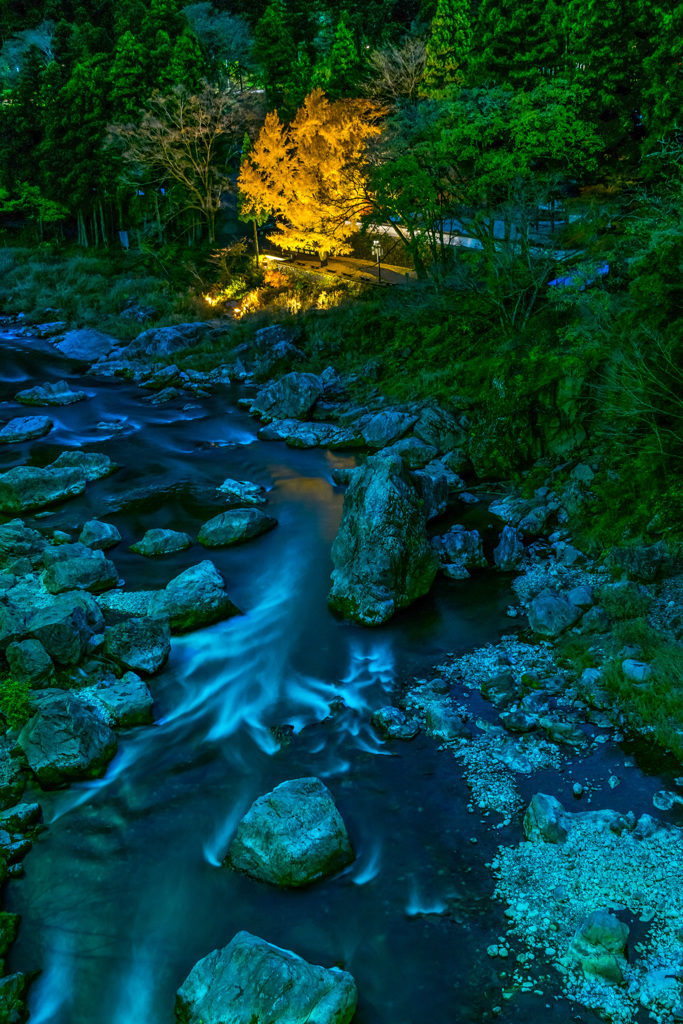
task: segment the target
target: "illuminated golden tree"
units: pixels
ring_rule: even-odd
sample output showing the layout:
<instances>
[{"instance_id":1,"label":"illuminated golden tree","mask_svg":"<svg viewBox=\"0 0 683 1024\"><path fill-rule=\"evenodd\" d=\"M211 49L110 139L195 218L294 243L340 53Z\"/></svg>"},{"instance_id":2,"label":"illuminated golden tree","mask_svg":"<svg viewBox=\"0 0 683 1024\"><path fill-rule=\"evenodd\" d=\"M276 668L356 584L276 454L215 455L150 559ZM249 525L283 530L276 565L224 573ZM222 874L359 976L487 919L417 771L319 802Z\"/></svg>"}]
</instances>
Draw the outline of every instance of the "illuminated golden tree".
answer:
<instances>
[{"instance_id":1,"label":"illuminated golden tree","mask_svg":"<svg viewBox=\"0 0 683 1024\"><path fill-rule=\"evenodd\" d=\"M349 252L348 238L357 230L357 220L367 206L365 149L368 139L379 133L382 109L366 99L346 99L330 102L321 90L315 90L306 99L289 127L285 127L274 112L269 114L256 142L240 172L238 187L244 209L269 210L276 217L278 232L271 240L285 249L316 249L322 256Z\"/></svg>"}]
</instances>

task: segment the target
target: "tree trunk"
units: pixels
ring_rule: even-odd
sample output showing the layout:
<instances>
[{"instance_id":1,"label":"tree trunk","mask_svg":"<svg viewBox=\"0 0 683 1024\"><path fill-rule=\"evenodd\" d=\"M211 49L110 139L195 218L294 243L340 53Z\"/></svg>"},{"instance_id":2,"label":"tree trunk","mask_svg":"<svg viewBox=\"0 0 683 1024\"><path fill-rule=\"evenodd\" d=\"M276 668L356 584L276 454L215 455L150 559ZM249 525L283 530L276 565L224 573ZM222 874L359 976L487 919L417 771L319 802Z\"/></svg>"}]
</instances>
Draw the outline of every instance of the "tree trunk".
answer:
<instances>
[{"instance_id":1,"label":"tree trunk","mask_svg":"<svg viewBox=\"0 0 683 1024\"><path fill-rule=\"evenodd\" d=\"M259 266L259 249L257 229L257 224L255 219L253 222L254 239L255 249L255 257L257 269Z\"/></svg>"}]
</instances>

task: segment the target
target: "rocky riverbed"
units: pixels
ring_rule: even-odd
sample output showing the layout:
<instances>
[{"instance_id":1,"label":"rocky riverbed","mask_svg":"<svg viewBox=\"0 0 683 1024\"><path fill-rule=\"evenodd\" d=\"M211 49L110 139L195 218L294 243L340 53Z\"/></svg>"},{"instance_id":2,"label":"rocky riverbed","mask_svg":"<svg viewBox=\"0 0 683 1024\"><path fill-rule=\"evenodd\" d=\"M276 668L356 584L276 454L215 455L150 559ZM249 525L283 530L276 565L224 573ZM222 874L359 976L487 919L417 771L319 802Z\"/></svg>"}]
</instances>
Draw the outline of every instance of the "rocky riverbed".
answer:
<instances>
[{"instance_id":1,"label":"rocky riverbed","mask_svg":"<svg viewBox=\"0 0 683 1024\"><path fill-rule=\"evenodd\" d=\"M656 545L594 564L572 543L571 522L590 505L594 466L578 454L526 497L477 479L468 455L468 416L430 404L396 407L378 395L360 408L353 400L353 384L330 369L319 375L297 371L297 346L279 327L262 330L231 365L203 374L167 362L213 329L205 324L148 331L126 349L102 334L6 325L3 345L4 441L0 454L0 631L8 675L30 684L31 718L2 739L8 907L23 917L0 992L7 1019L18 1019L28 981L31 1020L63 1022L170 1022L176 989L178 1021L281 1020L254 1006L261 970L296 987L285 1018L295 1024L317 1009L321 1022L442 1020L471 1019L589 1020L592 1012L626 1023L645 1013L662 1022L683 1018L683 954L675 880L682 849L677 820L683 771L645 757L605 687L616 609L628 606L677 635L677 566L668 550ZM637 648L617 652L621 671L640 686L652 670ZM592 667L583 669L565 656L568 637L590 648ZM50 417L21 416L24 403L50 407ZM6 916L5 953L17 934L18 918ZM301 831L290 828L294 807L301 807ZM79 886L89 894L90 906L75 905ZM232 1004L233 987L251 994ZM257 387L254 373L274 378Z\"/></svg>"}]
</instances>

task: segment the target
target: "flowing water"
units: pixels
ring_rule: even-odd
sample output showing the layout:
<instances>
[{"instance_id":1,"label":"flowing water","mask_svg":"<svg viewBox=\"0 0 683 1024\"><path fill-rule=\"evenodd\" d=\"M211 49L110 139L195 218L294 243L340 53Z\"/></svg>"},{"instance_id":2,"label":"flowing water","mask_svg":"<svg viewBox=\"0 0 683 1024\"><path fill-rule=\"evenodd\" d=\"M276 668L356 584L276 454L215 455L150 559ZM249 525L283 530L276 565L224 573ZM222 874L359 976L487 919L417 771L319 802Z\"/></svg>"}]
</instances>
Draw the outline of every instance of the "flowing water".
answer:
<instances>
[{"instance_id":1,"label":"flowing water","mask_svg":"<svg viewBox=\"0 0 683 1024\"><path fill-rule=\"evenodd\" d=\"M143 391L120 382L78 377L73 367L40 345L5 337L0 355L0 419L27 413L10 398L21 387L66 377L89 394L88 401L48 411L56 425L48 439L0 449L0 471L27 462L46 465L65 447L108 453L121 467L113 477L90 484L85 494L58 507L47 517L23 517L40 528L76 531L87 518L98 517L118 526L124 542L110 553L129 589L160 587L182 570L209 556L223 573L232 599L245 614L174 640L169 665L149 683L155 700L155 724L121 733L117 755L103 779L49 794L30 788L24 799L39 799L48 828L24 862L26 877L7 883L4 906L22 914L21 930L10 957L10 969L43 972L30 989L31 1024L172 1024L174 993L197 960L245 929L324 966L340 963L355 976L360 991L357 1024L439 1024L479 1020L500 994L499 970L484 952L503 930L502 909L490 899L492 880L486 865L499 841L518 842L519 824L496 833L467 811L468 793L455 760L424 735L409 744L383 745L368 724L372 710L389 702L393 684L425 675L449 652L458 653L497 639L512 628L503 611L511 599L507 579L484 573L465 583L440 582L429 596L379 630L365 630L334 618L327 609L331 545L341 517L342 492L332 484L332 468L354 464L351 457L257 441L255 422L236 408L237 391L227 388L183 411L179 402L154 408L142 402ZM349 829L358 859L341 875L301 891L279 891L220 866L238 821L253 799L286 779L318 775L331 790ZM280 520L276 530L240 547L207 552L199 546L152 561L131 553L128 546L152 526L197 533L201 523L222 509L214 490L226 477L251 480L269 487L268 511ZM504 1020L564 1021L594 1019L547 992L544 998L523 994L505 1007ZM565 782L557 774L545 790L562 796ZM660 788L639 774L638 786Z\"/></svg>"}]
</instances>

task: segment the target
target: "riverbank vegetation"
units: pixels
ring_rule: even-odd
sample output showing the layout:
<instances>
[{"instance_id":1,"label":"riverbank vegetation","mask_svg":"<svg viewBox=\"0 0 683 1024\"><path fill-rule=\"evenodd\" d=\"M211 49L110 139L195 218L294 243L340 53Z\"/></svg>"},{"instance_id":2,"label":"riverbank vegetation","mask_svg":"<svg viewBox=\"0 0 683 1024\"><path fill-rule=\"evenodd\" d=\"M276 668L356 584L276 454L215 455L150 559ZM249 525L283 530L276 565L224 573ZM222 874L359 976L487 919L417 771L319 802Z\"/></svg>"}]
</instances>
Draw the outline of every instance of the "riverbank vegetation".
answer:
<instances>
[{"instance_id":1,"label":"riverbank vegetation","mask_svg":"<svg viewBox=\"0 0 683 1024\"><path fill-rule=\"evenodd\" d=\"M377 389L399 401L433 398L469 417L479 449L474 468L485 478L532 480L577 453L597 467L592 512L580 524L587 545L680 536L683 519L680 274L683 145L675 118L682 87L675 58L682 27L676 14L635 0L607 12L587 0L544 6L460 0L374 0L370 3L218 0L181 6L178 0L105 0L95 11L72 0L47 0L39 4L2 6L0 152L3 241L0 304L6 311L94 326L127 340L143 327L223 316L225 331L185 359L203 367L229 360L234 345L273 319L293 328L312 371L332 364L352 375L358 395ZM365 277L310 265L309 273L259 264L253 246L368 256L372 239L418 275L382 289Z\"/></svg>"}]
</instances>

